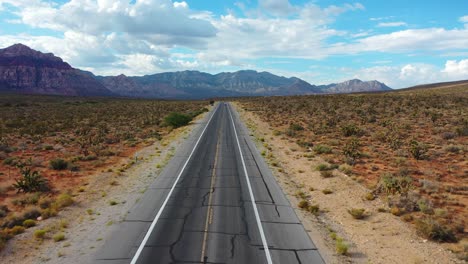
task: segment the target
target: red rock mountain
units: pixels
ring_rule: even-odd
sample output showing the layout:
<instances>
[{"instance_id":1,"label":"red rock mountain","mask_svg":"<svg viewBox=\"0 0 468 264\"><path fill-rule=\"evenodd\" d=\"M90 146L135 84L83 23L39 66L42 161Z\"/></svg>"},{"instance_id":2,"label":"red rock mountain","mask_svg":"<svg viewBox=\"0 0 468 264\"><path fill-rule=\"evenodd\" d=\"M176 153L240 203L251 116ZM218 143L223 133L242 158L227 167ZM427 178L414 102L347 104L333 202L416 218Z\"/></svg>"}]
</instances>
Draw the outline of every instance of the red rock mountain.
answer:
<instances>
[{"instance_id":1,"label":"red rock mountain","mask_svg":"<svg viewBox=\"0 0 468 264\"><path fill-rule=\"evenodd\" d=\"M48 94L74 96L122 96L126 97L182 99L194 99L215 97L297 95L328 93L347 93L369 91L386 91L391 89L384 84L376 81L364 82L357 80L351 80L343 83L317 86L295 77L288 78L272 74L268 72L260 72L249 70L212 74L196 71L166 72L143 76L96 76L91 73L72 68L68 63L50 53L41 53L21 44L16 44L10 47L0 50L0 92L36 94Z\"/></svg>"},{"instance_id":2,"label":"red rock mountain","mask_svg":"<svg viewBox=\"0 0 468 264\"><path fill-rule=\"evenodd\" d=\"M108 96L114 94L97 81L92 74L73 68L67 63L60 58L55 56L51 53L43 53L32 49L22 44L16 44L4 49L0 49L0 91L4 92L42 94L50 94L74 96Z\"/></svg>"}]
</instances>

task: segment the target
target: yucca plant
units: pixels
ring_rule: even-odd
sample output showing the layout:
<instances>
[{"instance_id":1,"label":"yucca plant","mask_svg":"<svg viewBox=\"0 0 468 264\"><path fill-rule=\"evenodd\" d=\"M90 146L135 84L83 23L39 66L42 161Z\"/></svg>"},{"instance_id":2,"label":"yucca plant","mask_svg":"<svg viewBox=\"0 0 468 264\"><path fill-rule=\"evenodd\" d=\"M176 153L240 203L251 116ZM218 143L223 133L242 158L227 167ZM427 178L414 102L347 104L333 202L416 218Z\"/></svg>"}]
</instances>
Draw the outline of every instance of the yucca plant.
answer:
<instances>
[{"instance_id":1,"label":"yucca plant","mask_svg":"<svg viewBox=\"0 0 468 264\"><path fill-rule=\"evenodd\" d=\"M26 192L24 193L33 192L43 192L49 190L48 180L40 175L39 171L32 171L30 167L26 167L23 165L19 165L20 172L22 176L21 178L17 179L13 186L18 192Z\"/></svg>"}]
</instances>

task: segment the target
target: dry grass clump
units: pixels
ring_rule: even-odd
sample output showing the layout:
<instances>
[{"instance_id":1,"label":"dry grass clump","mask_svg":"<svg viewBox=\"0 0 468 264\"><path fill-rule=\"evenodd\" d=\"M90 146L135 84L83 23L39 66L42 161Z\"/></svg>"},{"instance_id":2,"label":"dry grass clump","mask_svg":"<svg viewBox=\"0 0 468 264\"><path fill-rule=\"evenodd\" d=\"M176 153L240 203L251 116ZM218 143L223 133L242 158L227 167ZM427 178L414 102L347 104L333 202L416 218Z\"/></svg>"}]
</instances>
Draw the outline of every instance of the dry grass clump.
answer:
<instances>
[{"instance_id":1,"label":"dry grass clump","mask_svg":"<svg viewBox=\"0 0 468 264\"><path fill-rule=\"evenodd\" d=\"M353 209L349 209L348 212L354 219L363 219L367 217L368 215L365 210L366 209L360 208L351 208Z\"/></svg>"}]
</instances>

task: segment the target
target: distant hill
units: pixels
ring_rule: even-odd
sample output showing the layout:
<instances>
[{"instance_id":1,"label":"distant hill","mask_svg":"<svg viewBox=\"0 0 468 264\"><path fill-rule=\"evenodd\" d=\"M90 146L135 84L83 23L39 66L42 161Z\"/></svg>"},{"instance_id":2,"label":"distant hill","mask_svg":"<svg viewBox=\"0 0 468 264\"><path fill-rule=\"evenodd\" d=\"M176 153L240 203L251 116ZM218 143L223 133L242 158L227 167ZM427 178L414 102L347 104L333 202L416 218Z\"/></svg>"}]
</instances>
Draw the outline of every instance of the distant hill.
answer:
<instances>
[{"instance_id":1,"label":"distant hill","mask_svg":"<svg viewBox=\"0 0 468 264\"><path fill-rule=\"evenodd\" d=\"M392 89L384 84L377 81L370 81L364 82L356 79L351 80L336 84L332 84L325 87L322 91L329 93L347 93L368 92L372 92L391 91Z\"/></svg>"},{"instance_id":2,"label":"distant hill","mask_svg":"<svg viewBox=\"0 0 468 264\"><path fill-rule=\"evenodd\" d=\"M212 97L253 96L299 95L329 93L347 93L391 90L388 86L377 81L364 82L359 80L352 80L341 83L317 86L295 77L289 78L275 75L268 72L259 72L251 70L244 70L231 73L227 72L212 74L196 71L167 72L137 77L129 77L124 75L114 76L96 76L91 73L72 68L68 63L50 53L41 53L21 44L16 44L10 47L0 50L0 92L67 95L72 96L117 96L151 98L173 98L196 99Z\"/></svg>"},{"instance_id":3,"label":"distant hill","mask_svg":"<svg viewBox=\"0 0 468 264\"><path fill-rule=\"evenodd\" d=\"M144 76L140 77L127 77L123 75L112 77L98 77L99 80L110 90L123 96L131 96L161 98L175 98L179 97L192 98L220 97L237 96L252 96L285 95L313 94L322 92L317 87L297 78L289 78L277 76L267 72L259 72L247 70L230 73L221 73L214 75L197 71L170 72Z\"/></svg>"},{"instance_id":4,"label":"distant hill","mask_svg":"<svg viewBox=\"0 0 468 264\"><path fill-rule=\"evenodd\" d=\"M4 49L0 49L0 91L5 92L40 94L49 94L79 96L108 96L115 95L94 78L92 74L72 68L69 64L65 62L60 58L55 56L51 53L41 53L21 44L16 44L12 46Z\"/></svg>"}]
</instances>

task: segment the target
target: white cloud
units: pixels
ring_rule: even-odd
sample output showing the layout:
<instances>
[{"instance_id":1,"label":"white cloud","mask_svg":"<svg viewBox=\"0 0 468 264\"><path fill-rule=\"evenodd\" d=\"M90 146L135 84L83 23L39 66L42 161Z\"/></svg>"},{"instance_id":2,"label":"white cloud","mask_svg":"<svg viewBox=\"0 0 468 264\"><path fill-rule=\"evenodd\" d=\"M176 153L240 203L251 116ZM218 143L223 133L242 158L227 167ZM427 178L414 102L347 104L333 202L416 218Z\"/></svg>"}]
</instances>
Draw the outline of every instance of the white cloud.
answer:
<instances>
[{"instance_id":1,"label":"white cloud","mask_svg":"<svg viewBox=\"0 0 468 264\"><path fill-rule=\"evenodd\" d=\"M418 51L418 52L425 51L456 50L465 50L468 45L468 28L462 29L427 28L425 29L414 29L398 31L390 33L371 36L363 38L357 39L355 43L348 44L346 43L339 43L330 46L328 53L331 54L354 54L369 51L396 53Z\"/></svg>"},{"instance_id":2,"label":"white cloud","mask_svg":"<svg viewBox=\"0 0 468 264\"><path fill-rule=\"evenodd\" d=\"M191 17L191 13L186 2L177 2L173 3L169 0L144 1L140 0L132 4L125 0L101 0L97 1L81 0L72 0L60 6L52 6L36 0L37 4L30 6L20 2L15 4L22 8L17 12L24 24L38 28L44 28L61 31L73 31L95 35L107 32L122 32L136 36L146 36L156 41L160 38L164 39L166 43L190 46L191 39L196 39L193 43L198 43L201 39L214 37L217 31L208 21Z\"/></svg>"},{"instance_id":3,"label":"white cloud","mask_svg":"<svg viewBox=\"0 0 468 264\"><path fill-rule=\"evenodd\" d=\"M184 1L180 2L174 2L173 4L175 8L188 8L188 4Z\"/></svg>"},{"instance_id":4,"label":"white cloud","mask_svg":"<svg viewBox=\"0 0 468 264\"><path fill-rule=\"evenodd\" d=\"M377 27L398 27L405 26L408 24L404 22L399 21L401 22L382 22L377 24Z\"/></svg>"},{"instance_id":5,"label":"white cloud","mask_svg":"<svg viewBox=\"0 0 468 264\"><path fill-rule=\"evenodd\" d=\"M468 59L458 61L454 60L448 60L445 65L445 68L441 71L444 73L449 77L453 78L464 79L468 79Z\"/></svg>"},{"instance_id":6,"label":"white cloud","mask_svg":"<svg viewBox=\"0 0 468 264\"><path fill-rule=\"evenodd\" d=\"M463 16L459 18L459 21L463 23L468 23L468 15L464 16Z\"/></svg>"},{"instance_id":7,"label":"white cloud","mask_svg":"<svg viewBox=\"0 0 468 264\"><path fill-rule=\"evenodd\" d=\"M356 70L356 71L345 78L358 78L364 80L377 80L385 83L393 88L403 88L412 86L422 84L468 79L468 59L457 61L447 60L444 68L432 64L416 63L407 64L402 66L378 66Z\"/></svg>"}]
</instances>

